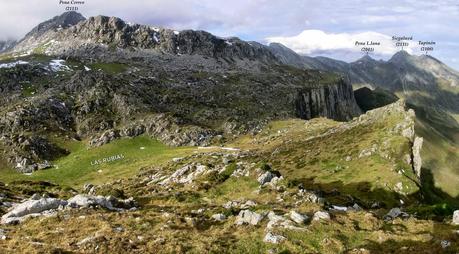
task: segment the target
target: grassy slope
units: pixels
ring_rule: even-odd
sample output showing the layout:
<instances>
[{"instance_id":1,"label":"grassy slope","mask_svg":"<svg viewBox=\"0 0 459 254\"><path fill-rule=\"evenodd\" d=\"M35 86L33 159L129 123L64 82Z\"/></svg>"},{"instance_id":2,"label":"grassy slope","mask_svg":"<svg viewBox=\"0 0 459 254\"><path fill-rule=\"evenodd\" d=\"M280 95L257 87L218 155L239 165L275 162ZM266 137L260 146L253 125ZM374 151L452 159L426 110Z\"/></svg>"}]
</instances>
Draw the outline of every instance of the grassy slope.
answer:
<instances>
[{"instance_id":1,"label":"grassy slope","mask_svg":"<svg viewBox=\"0 0 459 254\"><path fill-rule=\"evenodd\" d=\"M432 106L428 108L412 104L408 105L416 111L416 121L415 130L418 135L424 137L424 142L421 156L423 160L423 168L431 173L433 178L427 180L432 182L434 186L452 198L458 198L459 196L459 166L459 129L456 115L450 113L436 108Z\"/></svg>"},{"instance_id":2,"label":"grassy slope","mask_svg":"<svg viewBox=\"0 0 459 254\"><path fill-rule=\"evenodd\" d=\"M273 165L274 169L278 170L292 183L302 183L306 186L312 185L316 188L331 192L335 189L355 196L365 203L368 202L381 200L388 205L397 205L399 197L393 193L394 186L401 181L404 187L403 191L407 194L415 194L419 189L411 179L415 179L410 166L404 162L404 157L409 151L409 140L400 136L389 137L387 130L393 127L401 118L397 115L393 115L380 122L369 125L364 125L318 138L309 138L325 132L330 128L339 126L341 124L325 119L314 119L307 122L300 120L291 120L274 122L263 132L253 140L248 137L242 138L233 145L247 149L255 149L264 154L263 159ZM383 151L389 154L390 158L383 158L379 152L367 157L358 158L360 151L376 145L381 148L383 140L387 142L387 146ZM398 173L402 168L405 172L407 178ZM347 156L351 157L351 161L345 161Z\"/></svg>"},{"instance_id":3,"label":"grassy slope","mask_svg":"<svg viewBox=\"0 0 459 254\"><path fill-rule=\"evenodd\" d=\"M73 187L80 187L85 183L91 183L100 184L112 180L135 175L141 167L158 165L176 157L187 155L193 152L196 148L184 147L177 148L164 145L157 141L144 136L140 136L132 139L121 139L104 146L95 148L87 149L84 143L75 141L62 143L60 144L71 152L69 155L54 162L55 168L35 172L29 176L17 173L11 169L3 169L0 175L0 181L5 182L10 182L16 180L36 180L49 181L58 184ZM92 161L120 154L124 155L124 159L95 166L90 165Z\"/></svg>"},{"instance_id":4,"label":"grassy slope","mask_svg":"<svg viewBox=\"0 0 459 254\"><path fill-rule=\"evenodd\" d=\"M220 212L230 215L237 215L238 211L224 210L221 205L227 201L241 198L254 200L258 205L250 209L260 212L273 210L282 215L293 209L310 216L316 211L324 209L318 204L305 202L298 206L292 207L296 200L293 195L298 190L296 186L286 187L286 192L277 192L264 187L260 189L255 176L228 179L207 190L193 187L199 185L199 179L190 186L176 185L170 193L157 186L141 183L145 175L118 183L110 184L111 188L123 189L128 196L133 196L142 203L142 209L133 212L119 213L105 212L91 209L68 212L72 215L29 220L18 226L8 226L8 241L0 241L0 249L30 253L70 250L81 252L92 252L97 245L100 252L107 253L153 252L158 253L264 253L273 248L275 253L346 253L353 249L365 248L371 253L437 253L441 251L440 240L452 241L451 254L457 249L458 234L452 234L453 226L433 221L413 219L385 222L379 218L385 211L365 212L332 212L332 220L328 222L310 223L304 231L278 229L272 230L287 237L286 241L279 245L263 243L267 219L257 226L234 226L235 217L231 216L226 222L216 222L209 219L211 215ZM351 154L363 147L384 138L384 127L378 132L379 125L357 128L352 132L338 133L340 139L333 135L318 140L319 144L312 144L304 140L341 124L325 119L315 119L307 122L293 119L273 122L261 134L254 136L245 136L235 141L233 145L262 155L280 147L280 152L272 155L273 168L281 170L284 176L293 180L316 175L315 181L325 183L342 178L344 183L361 182L363 178L387 177L386 181L403 179L404 177L392 172L387 161L370 157L360 160L356 159L346 163L341 160L344 155ZM207 165L217 165L223 158L213 153L201 156L185 158L183 162L167 164L171 172L190 162L197 162ZM298 156L309 158L311 152L317 152L318 163L304 165L290 172L288 163L280 165L273 162L277 159L288 162ZM157 144L153 147L163 147L152 141L141 137L135 140L120 140L137 152L140 145ZM335 163L349 167L337 172L330 171L330 158L336 158ZM191 211L201 208L208 209L201 215L193 215ZM83 152L79 143L67 144L77 151ZM88 244L77 245L82 239L95 236ZM261 158L256 156L243 159L249 164ZM67 157L73 166L83 160ZM385 119L385 123L395 123L397 117ZM404 143L394 140L394 148ZM355 177L343 178L349 172ZM284 201L275 200L281 194ZM113 143L114 147L120 148L120 143ZM336 205L333 199L326 199ZM281 152L284 147L288 153ZM295 147L299 143L302 147ZM44 243L38 245L33 242Z\"/></svg>"},{"instance_id":5,"label":"grassy slope","mask_svg":"<svg viewBox=\"0 0 459 254\"><path fill-rule=\"evenodd\" d=\"M424 142L422 151L423 165L424 168L432 172L434 186L438 188L453 198L459 198L459 185L457 184L459 181L459 148L458 144L453 143L447 138L433 128L427 123L421 119L418 119L416 126L416 131L420 136L424 137Z\"/></svg>"}]
</instances>

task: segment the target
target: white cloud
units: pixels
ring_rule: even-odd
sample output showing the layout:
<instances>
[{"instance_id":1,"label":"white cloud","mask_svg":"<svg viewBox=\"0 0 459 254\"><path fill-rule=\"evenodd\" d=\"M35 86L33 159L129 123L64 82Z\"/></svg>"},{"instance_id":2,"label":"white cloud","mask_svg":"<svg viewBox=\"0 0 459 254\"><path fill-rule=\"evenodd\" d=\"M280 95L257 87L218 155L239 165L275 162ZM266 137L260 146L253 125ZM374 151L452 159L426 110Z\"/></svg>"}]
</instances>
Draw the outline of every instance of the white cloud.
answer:
<instances>
[{"instance_id":1,"label":"white cloud","mask_svg":"<svg viewBox=\"0 0 459 254\"><path fill-rule=\"evenodd\" d=\"M346 51L352 53L362 52L361 51L362 46L356 46L356 41L363 42L371 41L380 43L380 46L371 46L375 48L375 54L380 55L392 55L401 49L396 47L392 37L384 34L375 32L345 33L329 33L319 30L305 30L296 36L286 37L269 37L265 40L269 42L278 42L288 47L301 54L314 54L318 52L337 51ZM410 53L412 53L415 46L416 41L411 41L410 46L404 49Z\"/></svg>"}]
</instances>

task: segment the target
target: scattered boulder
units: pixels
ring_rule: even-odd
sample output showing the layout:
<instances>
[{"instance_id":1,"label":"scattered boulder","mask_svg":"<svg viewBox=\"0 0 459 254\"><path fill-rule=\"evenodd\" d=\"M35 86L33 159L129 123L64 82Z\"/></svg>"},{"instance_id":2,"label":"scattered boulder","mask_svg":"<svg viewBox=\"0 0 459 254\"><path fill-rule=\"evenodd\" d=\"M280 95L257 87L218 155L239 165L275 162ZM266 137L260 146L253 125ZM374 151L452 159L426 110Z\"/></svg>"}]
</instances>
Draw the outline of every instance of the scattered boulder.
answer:
<instances>
[{"instance_id":1,"label":"scattered boulder","mask_svg":"<svg viewBox=\"0 0 459 254\"><path fill-rule=\"evenodd\" d=\"M193 182L196 178L200 176L210 172L206 166L198 163L199 164L188 164L174 172L171 176L165 179L158 184L162 185L166 185L172 183L188 184Z\"/></svg>"},{"instance_id":2,"label":"scattered boulder","mask_svg":"<svg viewBox=\"0 0 459 254\"><path fill-rule=\"evenodd\" d=\"M227 203L223 204L223 206L225 209L229 209L236 208L239 206L239 202L237 201L228 201Z\"/></svg>"},{"instance_id":3,"label":"scattered boulder","mask_svg":"<svg viewBox=\"0 0 459 254\"><path fill-rule=\"evenodd\" d=\"M135 207L135 202L132 198L124 200L118 199L114 197L110 196L105 197L103 196L95 196L80 194L73 197L68 200L68 206L72 208L87 207L92 207L97 206L105 208L111 210L129 209Z\"/></svg>"},{"instance_id":4,"label":"scattered boulder","mask_svg":"<svg viewBox=\"0 0 459 254\"><path fill-rule=\"evenodd\" d=\"M173 158L172 161L175 163L177 163L183 160L183 158L181 157L175 157L177 158Z\"/></svg>"},{"instance_id":5,"label":"scattered boulder","mask_svg":"<svg viewBox=\"0 0 459 254\"><path fill-rule=\"evenodd\" d=\"M197 215L203 214L205 210L204 208L200 208L196 210L191 210L191 213Z\"/></svg>"},{"instance_id":6,"label":"scattered boulder","mask_svg":"<svg viewBox=\"0 0 459 254\"><path fill-rule=\"evenodd\" d=\"M244 210L257 205L256 202L255 202L251 200L247 200L247 201L243 203L243 201L233 200L234 201L229 201L222 206L226 209L238 208L243 209L245 209Z\"/></svg>"},{"instance_id":7,"label":"scattered boulder","mask_svg":"<svg viewBox=\"0 0 459 254\"><path fill-rule=\"evenodd\" d=\"M267 243L279 244L280 243L286 240L286 238L280 235L276 235L270 232L268 232L265 236L263 241Z\"/></svg>"},{"instance_id":8,"label":"scattered boulder","mask_svg":"<svg viewBox=\"0 0 459 254\"><path fill-rule=\"evenodd\" d=\"M6 240L7 238L6 231L4 229L0 229L0 240Z\"/></svg>"},{"instance_id":9,"label":"scattered boulder","mask_svg":"<svg viewBox=\"0 0 459 254\"><path fill-rule=\"evenodd\" d=\"M271 229L275 227L276 226L282 226L280 225L286 223L286 219L283 216L277 215L272 211L271 210L268 214L268 219L269 221L267 225L267 229Z\"/></svg>"},{"instance_id":10,"label":"scattered boulder","mask_svg":"<svg viewBox=\"0 0 459 254\"><path fill-rule=\"evenodd\" d=\"M331 209L338 211L344 212L348 211L349 208L344 206L341 206L333 205L332 204Z\"/></svg>"},{"instance_id":11,"label":"scattered boulder","mask_svg":"<svg viewBox=\"0 0 459 254\"><path fill-rule=\"evenodd\" d=\"M455 210L453 214L452 224L455 225L459 225L459 210Z\"/></svg>"},{"instance_id":12,"label":"scattered boulder","mask_svg":"<svg viewBox=\"0 0 459 254\"><path fill-rule=\"evenodd\" d=\"M226 165L227 165L232 162L231 159L230 159L227 157L223 157L222 160L223 164Z\"/></svg>"},{"instance_id":13,"label":"scattered boulder","mask_svg":"<svg viewBox=\"0 0 459 254\"><path fill-rule=\"evenodd\" d=\"M394 190L398 193L403 194L403 183L401 182L397 182L394 187Z\"/></svg>"},{"instance_id":14,"label":"scattered boulder","mask_svg":"<svg viewBox=\"0 0 459 254\"><path fill-rule=\"evenodd\" d=\"M441 247L444 249L448 248L451 244L451 242L447 240L442 240L440 243Z\"/></svg>"},{"instance_id":15,"label":"scattered boulder","mask_svg":"<svg viewBox=\"0 0 459 254\"><path fill-rule=\"evenodd\" d=\"M355 204L351 207L348 207L348 210L359 211L363 210L362 209L357 203L353 203Z\"/></svg>"},{"instance_id":16,"label":"scattered boulder","mask_svg":"<svg viewBox=\"0 0 459 254\"><path fill-rule=\"evenodd\" d=\"M392 208L384 217L385 220L391 220L400 217L405 217L405 218L409 216L407 213L403 212L402 212L400 208Z\"/></svg>"},{"instance_id":17,"label":"scattered boulder","mask_svg":"<svg viewBox=\"0 0 459 254\"><path fill-rule=\"evenodd\" d=\"M240 208L243 209L248 209L248 208L256 206L256 202L255 202L251 200L247 200L246 202L240 205Z\"/></svg>"},{"instance_id":18,"label":"scattered boulder","mask_svg":"<svg viewBox=\"0 0 459 254\"><path fill-rule=\"evenodd\" d=\"M275 228L275 227L279 227L294 230L302 230L302 228L296 227L294 226L292 221L280 215L276 215L273 211L271 211L268 213L268 217L269 221L267 225L267 229L269 230Z\"/></svg>"},{"instance_id":19,"label":"scattered boulder","mask_svg":"<svg viewBox=\"0 0 459 254\"><path fill-rule=\"evenodd\" d=\"M120 132L116 130L108 130L104 132L100 137L94 138L89 142L90 146L95 147L101 146L107 144L116 139L120 138Z\"/></svg>"},{"instance_id":20,"label":"scattered boulder","mask_svg":"<svg viewBox=\"0 0 459 254\"><path fill-rule=\"evenodd\" d=\"M226 220L226 216L224 214L220 213L212 215L212 219L214 219L216 221L221 221L219 222Z\"/></svg>"},{"instance_id":21,"label":"scattered boulder","mask_svg":"<svg viewBox=\"0 0 459 254\"><path fill-rule=\"evenodd\" d=\"M237 216L235 224L238 225L250 224L251 225L256 225L262 221L265 216L263 214L259 214L255 212L253 212L249 210L241 210L238 216Z\"/></svg>"},{"instance_id":22,"label":"scattered boulder","mask_svg":"<svg viewBox=\"0 0 459 254\"><path fill-rule=\"evenodd\" d=\"M330 214L328 212L324 211L316 211L318 212L314 213L312 220L313 221L330 220Z\"/></svg>"},{"instance_id":23,"label":"scattered boulder","mask_svg":"<svg viewBox=\"0 0 459 254\"><path fill-rule=\"evenodd\" d=\"M274 178L276 177L276 175L268 171L258 177L257 181L262 185L269 182Z\"/></svg>"},{"instance_id":24,"label":"scattered boulder","mask_svg":"<svg viewBox=\"0 0 459 254\"><path fill-rule=\"evenodd\" d=\"M303 189L300 189L298 193L299 198L300 197L303 197L307 202L323 204L324 203L324 199L320 197L316 194L311 192L309 192Z\"/></svg>"},{"instance_id":25,"label":"scattered boulder","mask_svg":"<svg viewBox=\"0 0 459 254\"><path fill-rule=\"evenodd\" d=\"M290 214L290 219L299 224L302 224L306 222L308 218L308 216L301 214L295 211L291 211Z\"/></svg>"}]
</instances>

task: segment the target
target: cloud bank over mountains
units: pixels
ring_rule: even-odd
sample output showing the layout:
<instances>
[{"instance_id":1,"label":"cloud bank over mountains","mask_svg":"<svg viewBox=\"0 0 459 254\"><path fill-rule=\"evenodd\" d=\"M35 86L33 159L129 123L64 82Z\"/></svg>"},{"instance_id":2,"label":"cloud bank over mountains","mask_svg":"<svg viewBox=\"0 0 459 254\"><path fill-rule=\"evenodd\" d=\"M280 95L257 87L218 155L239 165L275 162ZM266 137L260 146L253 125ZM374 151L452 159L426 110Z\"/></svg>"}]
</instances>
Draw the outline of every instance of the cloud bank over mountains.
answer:
<instances>
[{"instance_id":1,"label":"cloud bank over mountains","mask_svg":"<svg viewBox=\"0 0 459 254\"><path fill-rule=\"evenodd\" d=\"M381 45L368 46L370 47L374 47L377 53L376 54L381 56L394 54L401 49L397 48L391 36L375 32L347 33L329 33L319 30L304 30L298 35L287 37L269 37L265 40L269 42L278 42L292 49L300 54L307 55L319 55L325 52L332 52L351 55L365 53L361 51L362 46L356 44L356 42L376 42ZM411 42L409 46L404 48L408 53L412 53L416 51L415 42Z\"/></svg>"}]
</instances>

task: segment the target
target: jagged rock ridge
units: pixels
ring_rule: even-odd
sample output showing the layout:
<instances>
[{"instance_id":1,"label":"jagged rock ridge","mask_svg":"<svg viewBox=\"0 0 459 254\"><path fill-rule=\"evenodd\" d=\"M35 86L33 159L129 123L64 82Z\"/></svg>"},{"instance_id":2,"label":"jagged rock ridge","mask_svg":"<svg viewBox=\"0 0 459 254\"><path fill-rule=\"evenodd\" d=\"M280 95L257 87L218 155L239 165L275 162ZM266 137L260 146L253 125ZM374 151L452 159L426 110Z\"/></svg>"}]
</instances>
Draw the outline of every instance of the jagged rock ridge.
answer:
<instances>
[{"instance_id":1,"label":"jagged rock ridge","mask_svg":"<svg viewBox=\"0 0 459 254\"><path fill-rule=\"evenodd\" d=\"M14 52L29 51L41 47L47 54L54 55L95 58L108 58L103 54L112 55L118 50L124 51L124 56L130 56L129 52L123 49L138 50L151 50L177 55L183 54L192 55L199 55L208 57L234 59L245 59L274 62L278 61L267 48L255 42L247 42L234 38L220 38L204 31L195 31L191 30L177 31L136 24L130 24L116 17L99 16L91 17L86 20L79 14L73 12L69 12L45 22L36 27L13 50ZM123 55L117 54L118 59Z\"/></svg>"}]
</instances>

